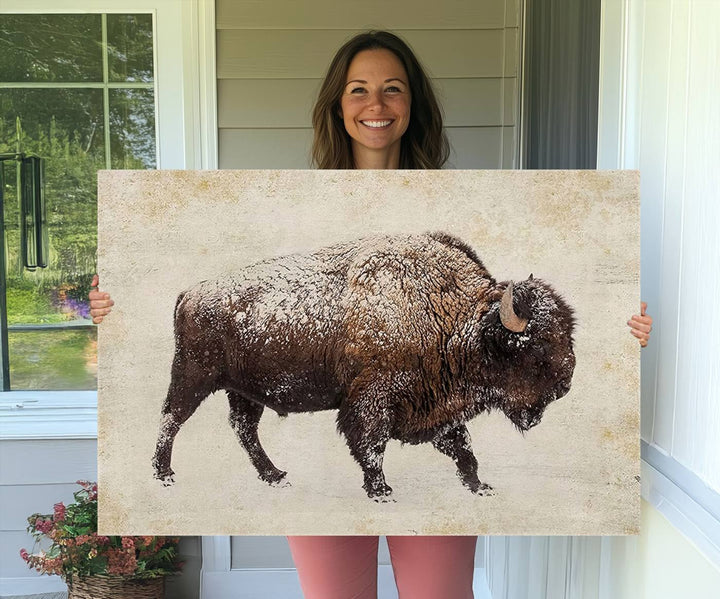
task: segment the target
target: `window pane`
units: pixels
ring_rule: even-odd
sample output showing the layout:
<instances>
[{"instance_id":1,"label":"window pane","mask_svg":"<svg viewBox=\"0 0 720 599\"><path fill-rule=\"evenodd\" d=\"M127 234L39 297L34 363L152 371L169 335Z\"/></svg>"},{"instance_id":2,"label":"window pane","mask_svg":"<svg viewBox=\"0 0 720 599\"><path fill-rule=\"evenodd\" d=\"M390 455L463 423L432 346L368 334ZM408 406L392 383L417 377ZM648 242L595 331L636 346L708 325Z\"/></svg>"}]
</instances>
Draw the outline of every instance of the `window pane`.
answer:
<instances>
[{"instance_id":1,"label":"window pane","mask_svg":"<svg viewBox=\"0 0 720 599\"><path fill-rule=\"evenodd\" d=\"M34 152L45 158L55 157L60 161L64 160L67 152L76 151L98 164L96 168L104 168L104 134L103 97L101 89L21 89L13 88L0 91L0 152L15 151L17 142L16 118L19 118L22 130L21 151Z\"/></svg>"},{"instance_id":2,"label":"window pane","mask_svg":"<svg viewBox=\"0 0 720 599\"><path fill-rule=\"evenodd\" d=\"M26 14L15 15L3 14L0 19L0 82L102 82L102 49L101 16L97 14L58 14L48 15Z\"/></svg>"},{"instance_id":3,"label":"window pane","mask_svg":"<svg viewBox=\"0 0 720 599\"><path fill-rule=\"evenodd\" d=\"M81 278L95 271L97 203L96 171L104 167L103 114L102 90L13 89L5 90L0 101L0 152L15 151L17 137L16 122L18 116L21 125L20 146L22 151L39 155L45 159L45 192L50 250L50 263L48 268L31 272L24 269L21 263L18 205L15 184L15 162L5 162L6 180L4 210L8 289L31 282L37 293L45 297L47 306L54 306L48 314L60 312L61 308L53 303L60 285L78 285ZM28 320L20 317L21 313L9 308L9 323L53 322L39 317Z\"/></svg>"},{"instance_id":4,"label":"window pane","mask_svg":"<svg viewBox=\"0 0 720 599\"><path fill-rule=\"evenodd\" d=\"M45 159L45 192L50 250L49 268L30 271L23 268L20 249L19 210L15 180L16 162L5 161L4 210L9 334L10 380L13 389L94 389L95 374L87 366L93 359L95 331L79 330L12 331L13 325L23 324L64 325L72 321L88 322L87 297L92 274L96 271L97 221L96 173L104 164L104 129L102 89L10 89L3 91L0 101L0 152L15 151L17 137L16 118L21 123L20 146L24 152L37 154Z\"/></svg>"},{"instance_id":5,"label":"window pane","mask_svg":"<svg viewBox=\"0 0 720 599\"><path fill-rule=\"evenodd\" d=\"M152 14L126 15L110 14L107 17L108 43L109 80L115 82L153 82L153 51Z\"/></svg>"},{"instance_id":6,"label":"window pane","mask_svg":"<svg viewBox=\"0 0 720 599\"><path fill-rule=\"evenodd\" d=\"M110 89L110 120L111 164L113 169L138 169L155 168L156 164L155 126L154 105L154 92L150 89Z\"/></svg>"},{"instance_id":7,"label":"window pane","mask_svg":"<svg viewBox=\"0 0 720 599\"><path fill-rule=\"evenodd\" d=\"M96 327L81 329L9 332L10 375L13 390L88 390L97 388L97 360L96 356L97 334Z\"/></svg>"}]
</instances>

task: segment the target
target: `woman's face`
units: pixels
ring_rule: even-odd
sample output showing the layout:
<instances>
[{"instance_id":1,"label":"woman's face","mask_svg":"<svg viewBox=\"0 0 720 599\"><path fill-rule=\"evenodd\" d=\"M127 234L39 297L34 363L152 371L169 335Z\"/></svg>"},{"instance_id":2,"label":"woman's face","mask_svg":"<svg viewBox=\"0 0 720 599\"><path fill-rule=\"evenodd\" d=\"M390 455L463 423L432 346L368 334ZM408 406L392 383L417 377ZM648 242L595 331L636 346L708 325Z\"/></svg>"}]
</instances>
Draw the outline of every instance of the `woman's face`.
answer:
<instances>
[{"instance_id":1,"label":"woman's face","mask_svg":"<svg viewBox=\"0 0 720 599\"><path fill-rule=\"evenodd\" d=\"M396 156L399 163L400 139L407 129L410 120L411 96L408 78L402 63L391 51L383 49L373 49L359 52L350 63L340 104L345 128L352 139L353 155L357 164L364 156L378 158Z\"/></svg>"}]
</instances>

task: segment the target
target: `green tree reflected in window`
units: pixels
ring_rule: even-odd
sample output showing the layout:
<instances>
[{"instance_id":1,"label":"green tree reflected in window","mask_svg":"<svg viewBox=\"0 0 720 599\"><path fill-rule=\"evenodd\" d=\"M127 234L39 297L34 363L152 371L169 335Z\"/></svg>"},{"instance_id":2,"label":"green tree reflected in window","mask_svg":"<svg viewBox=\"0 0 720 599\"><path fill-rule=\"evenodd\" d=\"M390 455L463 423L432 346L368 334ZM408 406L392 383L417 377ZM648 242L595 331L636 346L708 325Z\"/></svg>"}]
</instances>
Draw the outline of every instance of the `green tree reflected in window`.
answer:
<instances>
[{"instance_id":1,"label":"green tree reflected in window","mask_svg":"<svg viewBox=\"0 0 720 599\"><path fill-rule=\"evenodd\" d=\"M25 14L0 16L0 153L21 151L45 158L45 179L50 255L49 268L27 271L21 265L19 218L14 161L3 163L5 179L3 210L6 257L7 304L10 375L12 389L96 389L96 331L89 318L87 298L92 274L96 272L97 228L97 170L104 168L144 169L156 167L156 152L152 16L148 14L125 15L75 14Z\"/></svg>"}]
</instances>

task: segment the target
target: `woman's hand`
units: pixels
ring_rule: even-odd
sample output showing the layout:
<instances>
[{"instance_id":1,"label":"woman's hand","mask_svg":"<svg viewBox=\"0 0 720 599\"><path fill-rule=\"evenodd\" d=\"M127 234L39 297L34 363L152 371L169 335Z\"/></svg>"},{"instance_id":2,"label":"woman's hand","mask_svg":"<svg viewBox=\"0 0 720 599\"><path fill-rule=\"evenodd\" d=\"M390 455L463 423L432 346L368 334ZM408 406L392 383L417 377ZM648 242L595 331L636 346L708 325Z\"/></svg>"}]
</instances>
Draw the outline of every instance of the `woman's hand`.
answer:
<instances>
[{"instance_id":1,"label":"woman's hand","mask_svg":"<svg viewBox=\"0 0 720 599\"><path fill-rule=\"evenodd\" d=\"M647 303L641 302L641 315L633 315L627 323L630 328L630 333L639 339L640 347L646 347L648 343L650 333L652 329L652 324L653 320L651 316L646 314Z\"/></svg>"},{"instance_id":2,"label":"woman's hand","mask_svg":"<svg viewBox=\"0 0 720 599\"><path fill-rule=\"evenodd\" d=\"M90 291L89 295L90 305L90 315L91 313L93 323L97 324L101 323L104 317L111 312L111 307L115 304L108 293L100 292L97 288L99 281L99 276L95 274L91 283L91 287L95 287L95 289Z\"/></svg>"}]
</instances>

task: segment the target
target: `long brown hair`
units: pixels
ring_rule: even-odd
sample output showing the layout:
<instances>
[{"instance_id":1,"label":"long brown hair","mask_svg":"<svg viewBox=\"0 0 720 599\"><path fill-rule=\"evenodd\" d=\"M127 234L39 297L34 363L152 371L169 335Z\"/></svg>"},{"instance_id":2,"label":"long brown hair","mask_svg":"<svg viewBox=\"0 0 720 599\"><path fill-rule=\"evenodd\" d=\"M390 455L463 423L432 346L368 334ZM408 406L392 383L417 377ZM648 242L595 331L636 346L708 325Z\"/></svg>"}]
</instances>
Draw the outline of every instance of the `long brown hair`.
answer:
<instances>
[{"instance_id":1,"label":"long brown hair","mask_svg":"<svg viewBox=\"0 0 720 599\"><path fill-rule=\"evenodd\" d=\"M312 149L312 161L319 169L353 169L354 165L350 138L345 129L340 113L340 99L345 86L348 68L355 55L364 50L385 49L394 53L402 63L408 76L412 100L409 125L401 140L400 169L439 169L447 161L449 154L449 145L442 127L442 113L429 79L421 65L408 45L396 35L386 31L370 31L355 36L343 45L334 56L321 87L312 115L314 134Z\"/></svg>"}]
</instances>

